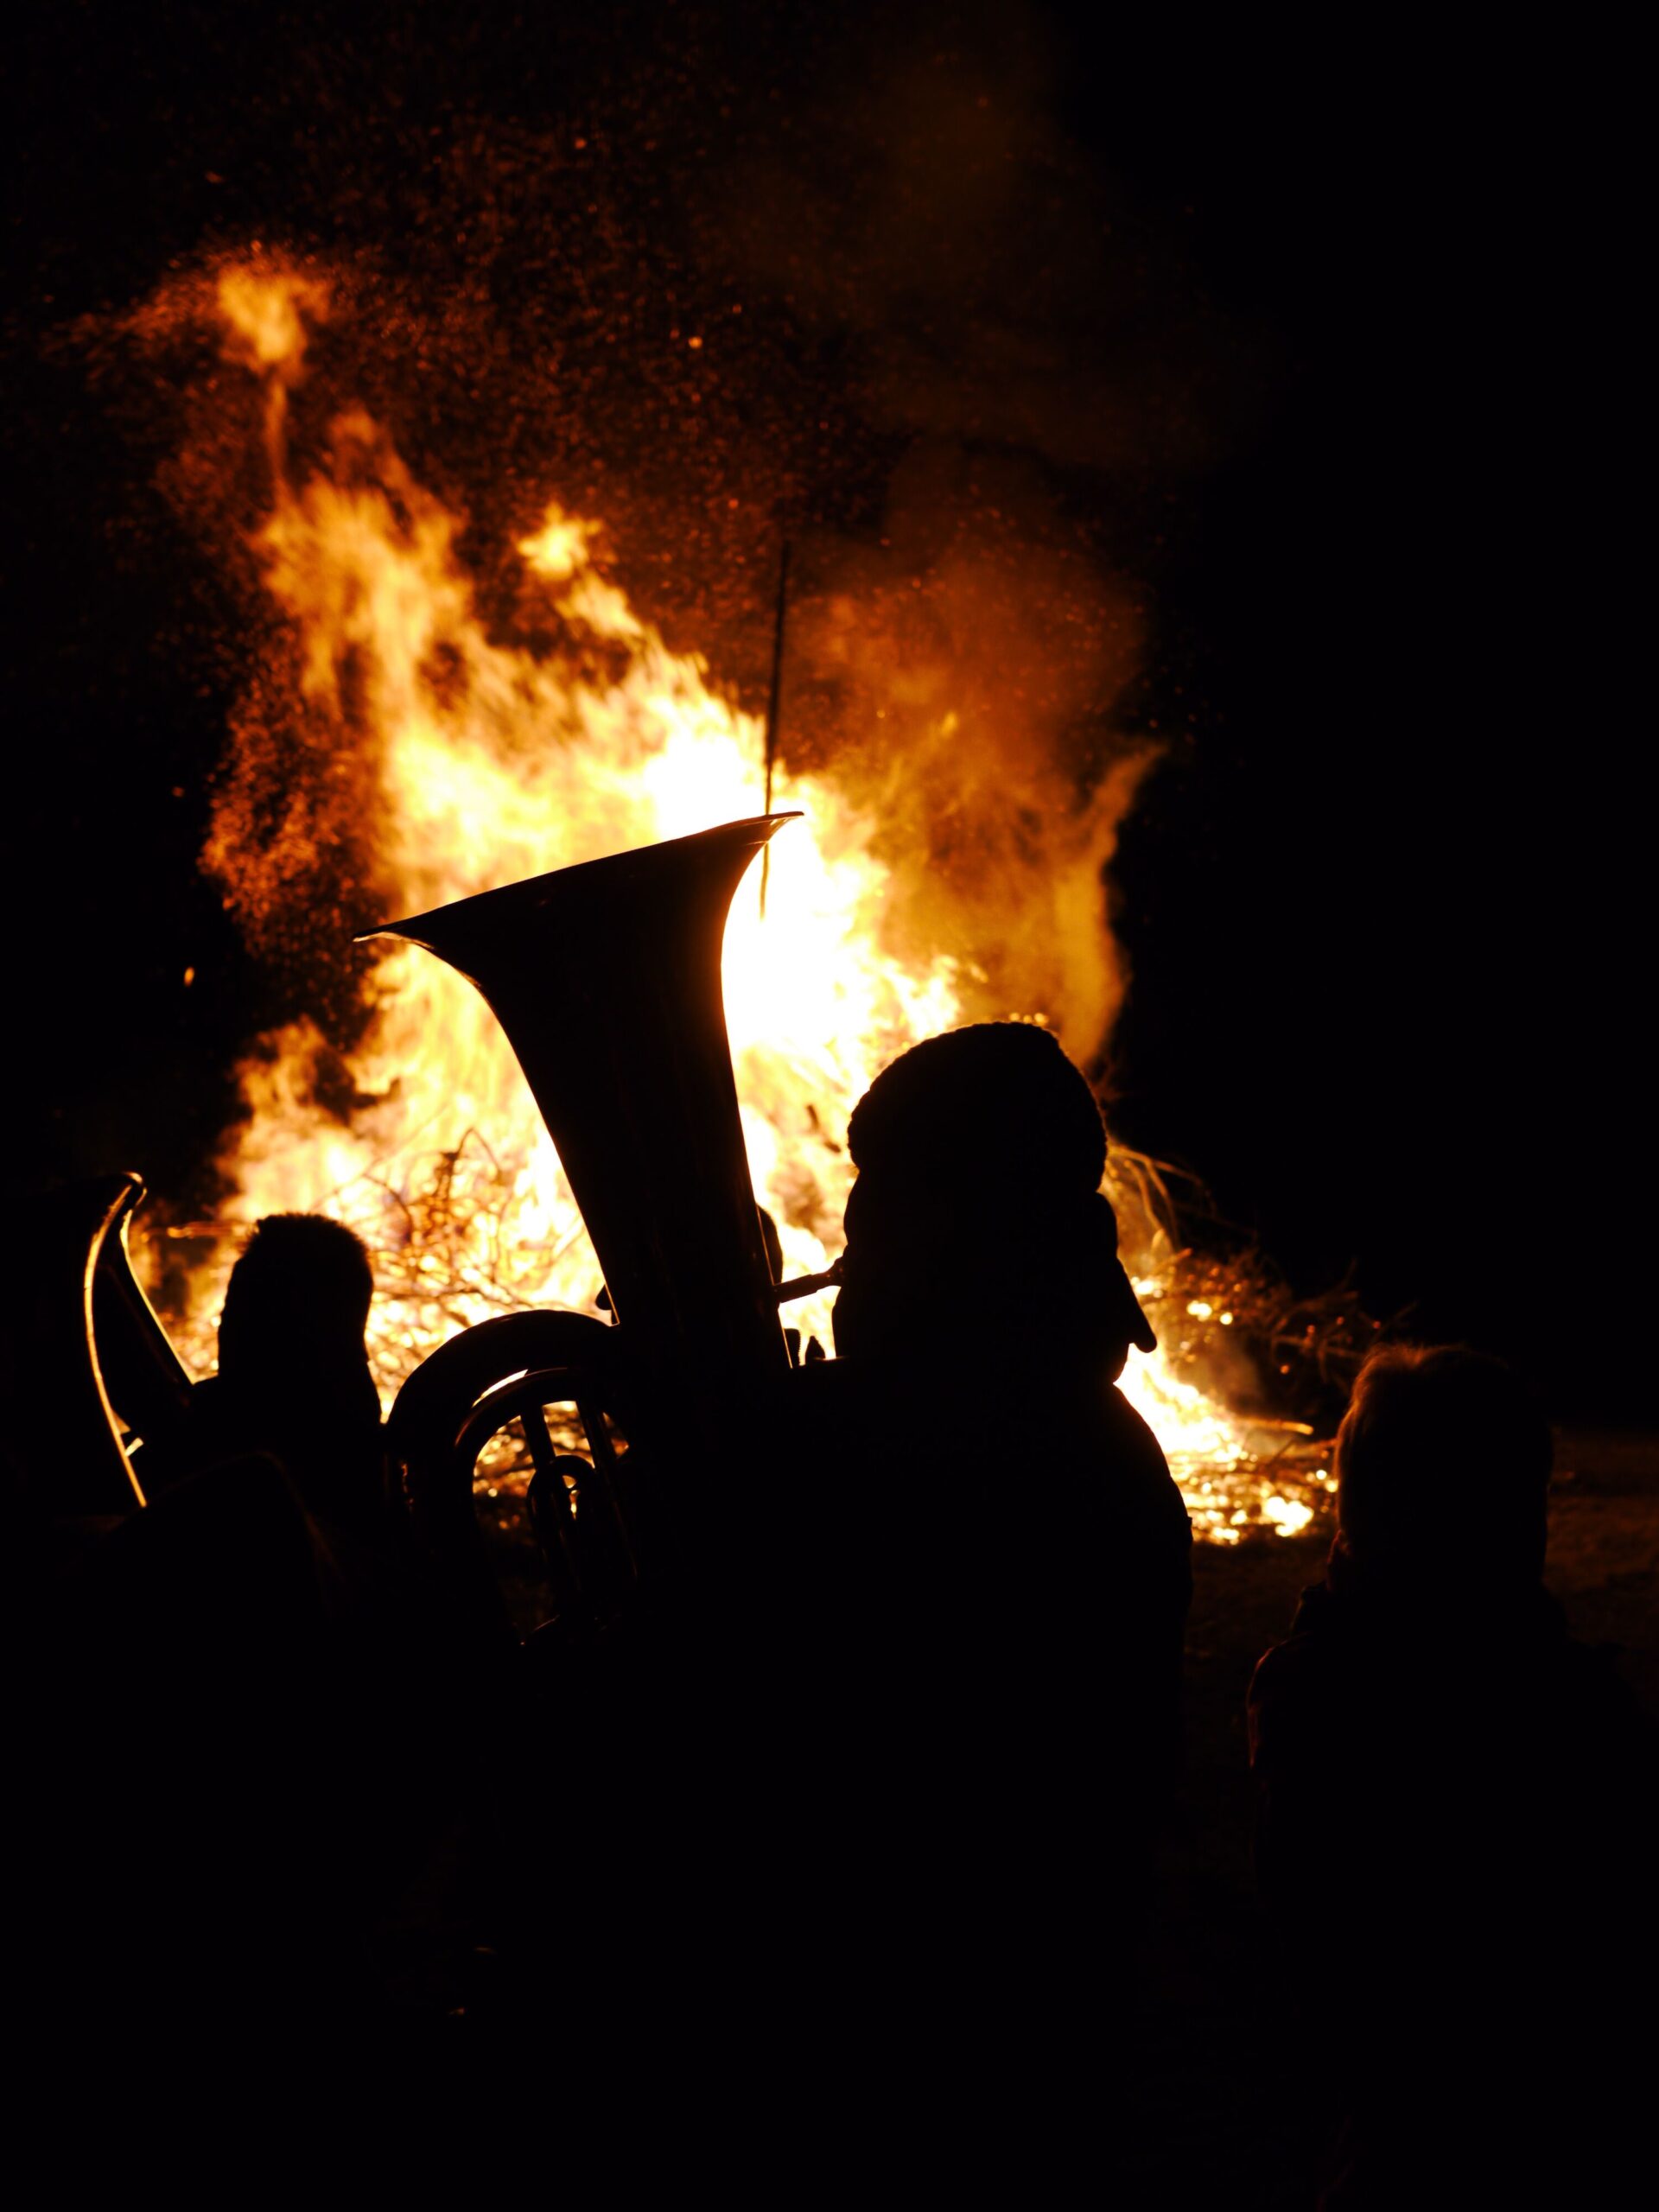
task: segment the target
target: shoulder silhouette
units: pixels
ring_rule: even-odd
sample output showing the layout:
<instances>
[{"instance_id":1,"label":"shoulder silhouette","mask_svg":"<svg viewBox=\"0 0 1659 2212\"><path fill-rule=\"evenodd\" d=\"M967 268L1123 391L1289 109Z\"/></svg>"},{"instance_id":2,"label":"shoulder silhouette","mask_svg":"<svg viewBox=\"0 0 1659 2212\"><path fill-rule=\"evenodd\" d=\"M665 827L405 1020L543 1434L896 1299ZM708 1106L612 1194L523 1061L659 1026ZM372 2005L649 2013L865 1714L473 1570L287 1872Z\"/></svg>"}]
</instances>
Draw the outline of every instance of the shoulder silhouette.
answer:
<instances>
[{"instance_id":1,"label":"shoulder silhouette","mask_svg":"<svg viewBox=\"0 0 1659 2212\"><path fill-rule=\"evenodd\" d=\"M1324 1582L1305 1594L1289 1637L1260 1662L1250 1691L1250 1740L1258 1795L1257 1878L1287 1942L1322 1948L1318 2012L1341 2062L1337 2093L1344 2122L1329 2203L1392 2203L1414 2174L1412 2202L1439 2202L1563 2152L1563 2138L1543 2128L1572 2080L1587 2150L1617 2059L1587 2069L1560 2042L1564 2023L1617 2018L1612 1984L1620 1953L1653 1953L1650 1878L1641 1867L1653 1844L1655 1746L1651 1727L1604 1656L1574 1642L1542 1580L1552 1450L1549 1427L1522 1381L1501 1363L1462 1347L1389 1346L1363 1368L1337 1443L1338 1529Z\"/></svg>"}]
</instances>

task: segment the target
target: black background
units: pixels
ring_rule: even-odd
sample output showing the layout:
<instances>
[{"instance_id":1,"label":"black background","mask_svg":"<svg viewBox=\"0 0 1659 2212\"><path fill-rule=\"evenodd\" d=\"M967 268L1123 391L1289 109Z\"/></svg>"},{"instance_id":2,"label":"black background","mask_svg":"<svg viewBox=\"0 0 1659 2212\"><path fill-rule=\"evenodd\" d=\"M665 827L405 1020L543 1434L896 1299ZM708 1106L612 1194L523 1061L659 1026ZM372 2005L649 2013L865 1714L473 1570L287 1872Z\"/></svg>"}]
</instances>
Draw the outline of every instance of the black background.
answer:
<instances>
[{"instance_id":1,"label":"black background","mask_svg":"<svg viewBox=\"0 0 1659 2212\"><path fill-rule=\"evenodd\" d=\"M1655 1223L1649 1197L1646 695L1637 652L1634 315L1637 255L1619 57L1592 41L1501 47L1415 24L1212 33L1194 13L1144 22L1046 10L1030 18L1049 58L1045 109L1161 282L1165 323L1191 316L1211 333L1182 398L1220 424L1200 462L1125 486L1077 473L1077 503L1123 501L1115 556L1147 583L1154 642L1136 712L1170 747L1126 830L1115 880L1135 983L1114 1048L1115 1122L1128 1140L1193 1167L1306 1288L1357 1262L1371 1310L1495 1344L1535 1363L1562 1412L1622 1419L1643 1408ZM185 1183L224 1119L229 1058L292 989L248 957L195 865L229 680L177 614L203 588L186 546L144 502L156 460L64 337L78 317L125 307L213 240L302 234L349 246L397 218L396 179L466 114L519 125L599 112L645 177L657 85L713 76L759 118L810 112L842 70L877 81L895 22L973 54L998 18L969 10L529 10L66 8L39 13L11 58L8 238L8 952L17 1181L132 1161L163 1188Z\"/></svg>"}]
</instances>

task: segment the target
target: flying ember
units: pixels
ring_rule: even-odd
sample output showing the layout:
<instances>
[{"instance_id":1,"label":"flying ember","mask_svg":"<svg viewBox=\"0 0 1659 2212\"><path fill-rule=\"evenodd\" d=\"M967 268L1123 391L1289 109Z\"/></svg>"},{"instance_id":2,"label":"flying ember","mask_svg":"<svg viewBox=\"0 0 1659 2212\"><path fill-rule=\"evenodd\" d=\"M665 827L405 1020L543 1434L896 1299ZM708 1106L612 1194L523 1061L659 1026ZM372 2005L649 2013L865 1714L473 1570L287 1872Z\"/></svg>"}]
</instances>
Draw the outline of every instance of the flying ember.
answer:
<instances>
[{"instance_id":1,"label":"flying ember","mask_svg":"<svg viewBox=\"0 0 1659 2212\"><path fill-rule=\"evenodd\" d=\"M240 918L312 912L320 854L340 857L359 928L569 865L763 811L764 728L722 694L699 656L672 650L613 578L602 524L551 499L515 546L524 616L516 636L486 616L461 543L465 520L417 480L383 425L358 404L336 407L319 449L296 460L289 414L315 333L339 312L325 278L251 257L159 297L149 315L211 329L232 378L257 380L263 513L248 537L272 642L238 710L204 861ZM370 1343L383 1397L456 1331L498 1313L554 1304L591 1311L602 1286L593 1248L513 1054L480 995L440 961L401 946L359 974L345 1038L303 1018L257 1039L239 1071L246 1113L224 1140L225 1199L215 1221L151 1230L143 1258L188 1362L205 1372L238 1228L272 1211L321 1210L350 1223L372 1248L378 1291ZM772 782L772 804L804 817L777 844L763 916L754 882L740 891L725 941L723 989L753 1189L776 1221L787 1277L817 1273L835 1260L851 1175L846 1118L874 1075L910 1043L991 1014L1050 1025L1079 1060L1096 1051L1122 991L1103 909L1101 879L1146 757L1121 760L1047 813L1041 851L997 876L998 895L947 952L895 928L894 808L828 764L792 770L785 750ZM1230 1351L1231 1312L1178 1294L1170 1243L1134 1177L1114 1185L1128 1268L1166 1338L1177 1315L1187 1357L1132 1354L1122 1387L1160 1437L1201 1538L1233 1542L1249 1527L1291 1534L1311 1521L1328 1478L1313 1445L1236 1417L1201 1385L1192 1339ZM935 763L971 752L967 721L942 677L927 690L925 743ZM791 1307L791 1325L830 1351L831 1290ZM901 889L909 911L926 892L925 854ZM1022 967L1005 949L1042 946Z\"/></svg>"}]
</instances>

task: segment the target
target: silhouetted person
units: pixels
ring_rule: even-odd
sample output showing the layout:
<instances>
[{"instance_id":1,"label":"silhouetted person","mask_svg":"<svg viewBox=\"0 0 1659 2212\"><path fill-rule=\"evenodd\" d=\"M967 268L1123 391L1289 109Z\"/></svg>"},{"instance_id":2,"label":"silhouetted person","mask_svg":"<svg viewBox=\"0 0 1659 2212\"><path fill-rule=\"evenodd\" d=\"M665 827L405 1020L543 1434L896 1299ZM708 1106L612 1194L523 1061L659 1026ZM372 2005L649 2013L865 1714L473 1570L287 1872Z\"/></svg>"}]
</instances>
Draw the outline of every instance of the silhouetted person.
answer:
<instances>
[{"instance_id":1,"label":"silhouetted person","mask_svg":"<svg viewBox=\"0 0 1659 2212\"><path fill-rule=\"evenodd\" d=\"M1339 1525L1324 1583L1306 1592L1289 1639L1262 1659L1249 1692L1252 1758L1258 1787L1257 1873L1268 1904L1295 1957L1343 2119L1322 2203L1339 2208L1608 2201L1599 2183L1635 2074L1625 1975L1652 1971L1655 1733L1603 1656L1573 1642L1542 1581L1552 1439L1543 1416L1511 1370L1465 1348L1381 1350L1362 1369L1336 1447Z\"/></svg>"},{"instance_id":2,"label":"silhouetted person","mask_svg":"<svg viewBox=\"0 0 1659 2212\"><path fill-rule=\"evenodd\" d=\"M151 1505L111 1534L86 1569L84 1631L64 1733L91 1746L100 1786L122 1802L122 1857L134 1880L84 1951L90 2010L168 2012L170 2033L200 2040L294 2032L296 2015L316 2014L319 2035L373 2036L385 2032L385 1989L417 1958L448 1945L441 1862L468 1805L479 1665L443 1579L422 1555L385 1483L378 1402L364 1344L373 1281L366 1249L350 1230L321 1217L288 1215L261 1221L232 1274L220 1323L219 1376L194 1389L178 1432L137 1458ZM416 1888L433 1893L431 1909L407 1903Z\"/></svg>"},{"instance_id":3,"label":"silhouetted person","mask_svg":"<svg viewBox=\"0 0 1659 2212\"><path fill-rule=\"evenodd\" d=\"M1145 1858L1176 1760L1183 1624L1190 1592L1190 1523L1155 1439L1114 1386L1131 1345L1154 1342L1116 1253L1116 1221L1100 1190L1107 1140L1093 1094L1050 1034L1027 1024L969 1027L915 1046L880 1076L854 1112L849 1138L856 1167L834 1328L838 1357L798 1378L822 1412L812 1487L832 1511L818 1529L841 1741L834 1762L844 1867L833 1890L864 1916L888 2019L917 2018L973 2072L990 2059L1060 2076L1058 2037L1087 2068L1092 2028L1073 2041L1076 2022L1111 2017L1114 1974L1145 1915Z\"/></svg>"},{"instance_id":4,"label":"silhouetted person","mask_svg":"<svg viewBox=\"0 0 1659 2212\"><path fill-rule=\"evenodd\" d=\"M381 1450L380 1408L364 1343L374 1281L367 1249L351 1229L321 1215L283 1214L260 1220L231 1273L219 1326L219 1372L193 1392L181 1448L140 1459L152 1484L237 1452L266 1451L284 1467L309 1513L331 1528L365 1532L380 1526L388 1503Z\"/></svg>"},{"instance_id":5,"label":"silhouetted person","mask_svg":"<svg viewBox=\"0 0 1659 2212\"><path fill-rule=\"evenodd\" d=\"M854 1111L848 1141L858 1173L846 1210L847 1242L834 1320L837 1353L885 1478L868 1497L874 1526L892 1540L893 1562L922 1611L942 1605L980 1646L988 1622L1000 1622L1088 1670L1107 1668L1090 1691L1111 1695L1115 1753L1142 1774L1173 1751L1183 1621L1190 1590L1190 1524L1154 1438L1114 1386L1133 1344L1148 1351L1155 1342L1117 1257L1116 1219L1099 1186L1107 1153L1103 1125L1089 1086L1046 1032L1026 1024L982 1024L920 1044L882 1073Z\"/></svg>"}]
</instances>

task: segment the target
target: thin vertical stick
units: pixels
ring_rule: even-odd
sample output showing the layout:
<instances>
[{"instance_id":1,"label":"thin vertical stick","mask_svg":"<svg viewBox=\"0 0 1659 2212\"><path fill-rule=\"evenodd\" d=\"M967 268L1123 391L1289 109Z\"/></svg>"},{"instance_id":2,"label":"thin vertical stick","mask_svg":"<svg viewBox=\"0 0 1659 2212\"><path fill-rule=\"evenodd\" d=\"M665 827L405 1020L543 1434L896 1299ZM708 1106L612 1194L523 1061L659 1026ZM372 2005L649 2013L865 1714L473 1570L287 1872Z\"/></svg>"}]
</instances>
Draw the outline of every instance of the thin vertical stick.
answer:
<instances>
[{"instance_id":1,"label":"thin vertical stick","mask_svg":"<svg viewBox=\"0 0 1659 2212\"><path fill-rule=\"evenodd\" d=\"M781 546L776 601L771 680L765 730L765 812L771 814L785 634L788 580L791 550L787 538ZM769 873L770 847L763 848L760 895L760 918L765 919Z\"/></svg>"}]
</instances>

